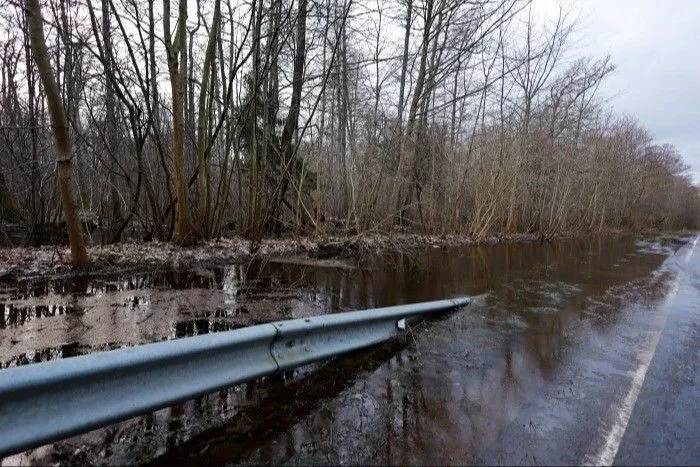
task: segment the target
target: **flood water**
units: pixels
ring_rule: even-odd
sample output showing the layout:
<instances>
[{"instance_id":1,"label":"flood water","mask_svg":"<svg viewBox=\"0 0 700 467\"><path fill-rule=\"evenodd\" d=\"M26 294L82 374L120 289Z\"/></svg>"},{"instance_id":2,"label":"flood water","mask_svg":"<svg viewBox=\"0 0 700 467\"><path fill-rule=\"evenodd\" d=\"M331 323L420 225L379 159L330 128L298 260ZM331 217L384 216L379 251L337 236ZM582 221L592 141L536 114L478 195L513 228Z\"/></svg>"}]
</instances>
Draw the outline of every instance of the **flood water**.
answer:
<instances>
[{"instance_id":1,"label":"flood water","mask_svg":"<svg viewBox=\"0 0 700 467\"><path fill-rule=\"evenodd\" d=\"M537 458L499 457L494 448L509 430L546 430L540 422L522 421L529 408L560 390L576 397L578 388L567 381L577 362L629 317L630 307L638 312L662 297L669 274L661 267L672 251L631 237L557 241L552 244L510 244L428 249L405 254L379 256L356 266L287 261L243 264L182 272L167 270L119 276L19 283L0 290L0 369L150 342L228 330L274 320L468 295L475 301L463 310L417 325L405 338L287 374L258 380L6 459L6 463L179 463L331 463L374 464L503 462L536 463Z\"/></svg>"}]
</instances>

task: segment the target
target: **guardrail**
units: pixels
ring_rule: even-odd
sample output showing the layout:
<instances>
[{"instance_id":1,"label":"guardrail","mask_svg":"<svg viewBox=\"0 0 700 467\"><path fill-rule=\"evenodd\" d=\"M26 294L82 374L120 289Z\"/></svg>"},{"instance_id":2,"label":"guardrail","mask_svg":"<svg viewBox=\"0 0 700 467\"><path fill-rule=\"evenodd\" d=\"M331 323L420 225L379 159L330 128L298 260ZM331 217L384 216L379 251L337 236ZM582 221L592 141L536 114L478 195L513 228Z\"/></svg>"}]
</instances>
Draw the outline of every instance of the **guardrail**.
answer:
<instances>
[{"instance_id":1,"label":"guardrail","mask_svg":"<svg viewBox=\"0 0 700 467\"><path fill-rule=\"evenodd\" d=\"M275 322L229 331L150 344L42 363L0 370L0 458L24 450L81 433L260 377L329 358L390 339L405 329L406 320L467 305L470 301L466 296L453 299L333 314Z\"/></svg>"}]
</instances>

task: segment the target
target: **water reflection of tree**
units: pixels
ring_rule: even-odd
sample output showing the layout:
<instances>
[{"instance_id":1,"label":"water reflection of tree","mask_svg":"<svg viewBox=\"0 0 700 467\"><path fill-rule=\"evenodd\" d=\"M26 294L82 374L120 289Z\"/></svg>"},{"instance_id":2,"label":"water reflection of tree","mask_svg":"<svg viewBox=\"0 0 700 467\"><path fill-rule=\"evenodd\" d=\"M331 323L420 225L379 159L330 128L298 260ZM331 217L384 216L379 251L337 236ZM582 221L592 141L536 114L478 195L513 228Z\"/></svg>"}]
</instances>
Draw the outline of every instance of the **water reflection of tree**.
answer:
<instances>
[{"instance_id":1,"label":"water reflection of tree","mask_svg":"<svg viewBox=\"0 0 700 467\"><path fill-rule=\"evenodd\" d=\"M513 404L512 394L517 391L516 376L510 355L511 351L507 349L506 357L500 364L472 369L463 367L464 362L451 362L448 357L427 363L425 371L409 366L399 370L401 384L395 388L400 394L400 400L395 393L392 372L388 375L385 384L386 406L393 407L396 400L401 401L395 409L401 412L401 417L390 417L385 420L386 458L378 461L396 463L444 463L458 461L466 462L474 458L485 439L496 439L494 429L503 427L507 418L507 408ZM465 379L478 381L479 391L471 395L465 387ZM461 391L454 392L454 387L460 387Z\"/></svg>"}]
</instances>

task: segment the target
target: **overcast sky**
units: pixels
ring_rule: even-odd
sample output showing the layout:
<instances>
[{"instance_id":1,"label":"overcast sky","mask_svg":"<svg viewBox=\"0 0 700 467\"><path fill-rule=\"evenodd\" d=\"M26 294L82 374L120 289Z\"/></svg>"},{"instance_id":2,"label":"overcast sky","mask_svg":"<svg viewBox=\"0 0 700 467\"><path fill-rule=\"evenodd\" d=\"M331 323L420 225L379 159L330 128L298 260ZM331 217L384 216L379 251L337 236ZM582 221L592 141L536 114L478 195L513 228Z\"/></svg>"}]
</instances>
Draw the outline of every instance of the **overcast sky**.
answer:
<instances>
[{"instance_id":1,"label":"overcast sky","mask_svg":"<svg viewBox=\"0 0 700 467\"><path fill-rule=\"evenodd\" d=\"M603 56L609 53L617 68L601 89L611 99L611 105L618 112L636 116L660 143L672 143L679 149L686 163L690 165L696 183L700 183L700 0L578 0L568 5L578 11L580 20L576 36L576 51L585 55Z\"/></svg>"}]
</instances>

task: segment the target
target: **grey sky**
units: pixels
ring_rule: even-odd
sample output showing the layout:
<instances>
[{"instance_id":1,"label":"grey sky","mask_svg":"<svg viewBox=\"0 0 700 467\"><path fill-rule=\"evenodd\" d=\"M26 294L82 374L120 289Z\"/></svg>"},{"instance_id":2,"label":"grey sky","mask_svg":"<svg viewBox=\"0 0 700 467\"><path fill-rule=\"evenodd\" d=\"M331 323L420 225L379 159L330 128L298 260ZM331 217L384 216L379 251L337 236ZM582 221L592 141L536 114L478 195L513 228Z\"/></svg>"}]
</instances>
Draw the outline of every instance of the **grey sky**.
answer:
<instances>
[{"instance_id":1,"label":"grey sky","mask_svg":"<svg viewBox=\"0 0 700 467\"><path fill-rule=\"evenodd\" d=\"M695 182L700 184L700 85L700 0L578 0L572 4L580 14L576 48L578 53L603 56L609 52L617 69L604 85L602 89L616 111L636 116L652 133L659 142L673 144L680 150L686 163L690 165Z\"/></svg>"}]
</instances>

